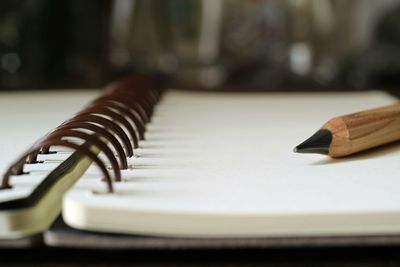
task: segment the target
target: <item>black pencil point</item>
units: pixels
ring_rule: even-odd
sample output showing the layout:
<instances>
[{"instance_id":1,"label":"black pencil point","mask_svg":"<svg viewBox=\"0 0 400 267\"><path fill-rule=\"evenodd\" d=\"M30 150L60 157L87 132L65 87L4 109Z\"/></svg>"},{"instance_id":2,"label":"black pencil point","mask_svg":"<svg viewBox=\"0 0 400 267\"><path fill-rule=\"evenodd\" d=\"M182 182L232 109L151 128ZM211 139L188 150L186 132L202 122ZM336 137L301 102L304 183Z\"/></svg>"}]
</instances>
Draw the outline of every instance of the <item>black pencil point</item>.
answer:
<instances>
[{"instance_id":1,"label":"black pencil point","mask_svg":"<svg viewBox=\"0 0 400 267\"><path fill-rule=\"evenodd\" d=\"M332 134L329 130L325 129L320 129L322 130L319 130L313 135L302 143L297 146L294 148L294 152L301 153L312 153L325 154L325 155L329 154L329 147L332 141Z\"/></svg>"}]
</instances>

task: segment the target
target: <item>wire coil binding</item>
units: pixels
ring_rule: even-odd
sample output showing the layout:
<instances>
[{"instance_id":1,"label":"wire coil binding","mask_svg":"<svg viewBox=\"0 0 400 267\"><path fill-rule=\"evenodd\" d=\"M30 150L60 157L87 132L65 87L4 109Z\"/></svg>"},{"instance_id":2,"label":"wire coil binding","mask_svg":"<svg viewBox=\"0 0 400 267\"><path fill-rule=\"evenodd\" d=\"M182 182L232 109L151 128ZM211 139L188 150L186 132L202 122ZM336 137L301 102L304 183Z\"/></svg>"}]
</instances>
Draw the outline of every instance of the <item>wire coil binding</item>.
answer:
<instances>
[{"instance_id":1,"label":"wire coil binding","mask_svg":"<svg viewBox=\"0 0 400 267\"><path fill-rule=\"evenodd\" d=\"M92 101L80 111L38 140L18 158L11 164L4 174L0 185L0 189L12 188L10 181L12 176L24 175L24 164L41 164L37 159L38 154L49 154L51 146L58 146L70 148L92 160L100 169L107 184L108 192L113 192L113 181L121 181L121 169L128 169L127 158L134 156L134 149L139 147L139 141L145 139L146 124L150 122L154 109L162 94L162 82L149 76L135 75L114 82L106 86L102 95ZM107 168L107 164L111 164L113 176ZM105 155L106 161L98 157L101 153ZM100 153L92 152L92 147L96 148Z\"/></svg>"}]
</instances>

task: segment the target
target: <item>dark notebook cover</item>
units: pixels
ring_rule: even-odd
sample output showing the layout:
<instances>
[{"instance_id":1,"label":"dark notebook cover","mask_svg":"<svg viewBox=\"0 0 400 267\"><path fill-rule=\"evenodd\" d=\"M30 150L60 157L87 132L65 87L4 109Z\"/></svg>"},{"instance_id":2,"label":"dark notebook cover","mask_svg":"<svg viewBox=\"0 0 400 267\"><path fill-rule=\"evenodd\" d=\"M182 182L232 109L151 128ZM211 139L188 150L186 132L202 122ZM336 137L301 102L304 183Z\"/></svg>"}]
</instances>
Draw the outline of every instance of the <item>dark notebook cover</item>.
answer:
<instances>
[{"instance_id":1,"label":"dark notebook cover","mask_svg":"<svg viewBox=\"0 0 400 267\"><path fill-rule=\"evenodd\" d=\"M47 246L53 247L76 248L117 250L122 249L149 250L183 250L236 249L288 248L311 247L335 247L368 246L388 246L400 245L400 235L372 236L361 236L303 237L285 237L263 238L175 238L151 236L146 236L115 234L94 232L77 230L66 225L60 217L52 227L48 231L44 233L44 241Z\"/></svg>"},{"instance_id":2,"label":"dark notebook cover","mask_svg":"<svg viewBox=\"0 0 400 267\"><path fill-rule=\"evenodd\" d=\"M37 234L39 235L35 235L17 239L0 239L0 249L6 248L8 249L25 248L29 248L41 246L43 245L43 235L41 234Z\"/></svg>"}]
</instances>

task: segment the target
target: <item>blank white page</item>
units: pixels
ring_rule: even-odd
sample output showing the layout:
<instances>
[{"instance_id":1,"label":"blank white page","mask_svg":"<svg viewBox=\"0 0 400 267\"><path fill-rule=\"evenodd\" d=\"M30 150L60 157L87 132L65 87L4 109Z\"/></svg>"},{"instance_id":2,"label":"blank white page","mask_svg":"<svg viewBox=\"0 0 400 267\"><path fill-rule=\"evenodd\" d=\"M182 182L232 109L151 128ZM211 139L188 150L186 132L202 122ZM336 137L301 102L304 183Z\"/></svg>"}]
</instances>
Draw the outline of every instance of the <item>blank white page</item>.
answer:
<instances>
[{"instance_id":1,"label":"blank white page","mask_svg":"<svg viewBox=\"0 0 400 267\"><path fill-rule=\"evenodd\" d=\"M205 237L247 237L400 233L400 144L395 144L342 159L334 160L325 155L293 154L293 147L308 138L329 119L336 116L393 103L397 99L382 92L326 93L228 93L192 92L169 90L158 105L139 152L140 157L128 160L134 168L123 171L124 182L114 184L117 192L111 194L105 193L105 186L97 169L91 167L81 180L64 196L63 213L65 221L73 227L91 230L153 235Z\"/></svg>"}]
</instances>

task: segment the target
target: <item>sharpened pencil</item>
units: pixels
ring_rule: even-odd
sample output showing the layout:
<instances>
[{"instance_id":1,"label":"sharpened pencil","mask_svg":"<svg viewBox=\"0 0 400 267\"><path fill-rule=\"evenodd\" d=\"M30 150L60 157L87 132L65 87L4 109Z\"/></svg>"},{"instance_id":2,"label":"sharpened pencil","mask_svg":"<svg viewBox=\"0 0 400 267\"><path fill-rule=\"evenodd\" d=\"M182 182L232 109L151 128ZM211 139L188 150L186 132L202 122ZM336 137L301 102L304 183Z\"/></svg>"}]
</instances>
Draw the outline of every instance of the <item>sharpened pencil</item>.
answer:
<instances>
[{"instance_id":1,"label":"sharpened pencil","mask_svg":"<svg viewBox=\"0 0 400 267\"><path fill-rule=\"evenodd\" d=\"M392 142L400 140L400 103L396 103L391 105L364 111L336 117L330 120L326 123L312 136L294 148L294 152L301 153L314 153L325 154L334 157L342 157Z\"/></svg>"}]
</instances>

